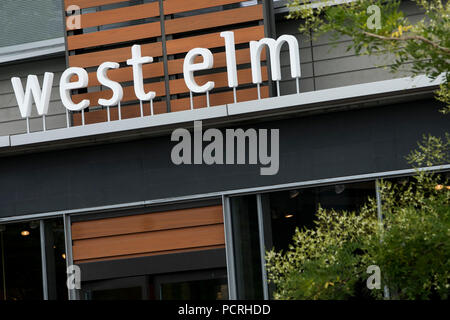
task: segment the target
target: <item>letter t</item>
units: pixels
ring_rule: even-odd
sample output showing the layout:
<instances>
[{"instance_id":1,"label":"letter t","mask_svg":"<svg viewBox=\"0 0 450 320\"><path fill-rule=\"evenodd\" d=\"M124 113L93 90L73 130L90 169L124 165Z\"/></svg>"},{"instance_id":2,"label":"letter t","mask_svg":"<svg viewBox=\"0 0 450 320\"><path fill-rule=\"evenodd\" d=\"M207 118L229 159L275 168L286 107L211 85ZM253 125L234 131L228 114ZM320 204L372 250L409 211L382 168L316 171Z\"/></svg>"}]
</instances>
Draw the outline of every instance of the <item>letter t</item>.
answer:
<instances>
[{"instance_id":1,"label":"letter t","mask_svg":"<svg viewBox=\"0 0 450 320\"><path fill-rule=\"evenodd\" d=\"M132 58L127 60L127 65L133 65L133 73L134 89L136 96L139 100L147 101L155 98L156 94L154 91L150 91L147 93L145 93L144 88L143 79L142 64L149 63L153 62L153 58L148 56L144 57L141 56L141 45L132 45Z\"/></svg>"}]
</instances>

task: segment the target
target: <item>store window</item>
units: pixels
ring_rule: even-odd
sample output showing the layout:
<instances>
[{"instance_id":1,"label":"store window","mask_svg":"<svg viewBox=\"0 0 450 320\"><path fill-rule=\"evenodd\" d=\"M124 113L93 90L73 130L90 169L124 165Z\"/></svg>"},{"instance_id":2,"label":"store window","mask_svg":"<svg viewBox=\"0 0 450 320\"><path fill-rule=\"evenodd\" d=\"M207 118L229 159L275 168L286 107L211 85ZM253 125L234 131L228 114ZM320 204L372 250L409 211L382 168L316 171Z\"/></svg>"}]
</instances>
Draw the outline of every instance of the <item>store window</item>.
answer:
<instances>
[{"instance_id":1,"label":"store window","mask_svg":"<svg viewBox=\"0 0 450 320\"><path fill-rule=\"evenodd\" d=\"M230 200L231 217L233 234L234 256L236 275L237 299L263 299L263 280L262 276L260 243L258 222L257 199L256 195L250 195L246 196L234 197Z\"/></svg>"},{"instance_id":2,"label":"store window","mask_svg":"<svg viewBox=\"0 0 450 320\"><path fill-rule=\"evenodd\" d=\"M228 300L228 290L226 269L221 269L219 270L204 271L196 272L164 275L155 278L156 289L160 296L161 300Z\"/></svg>"},{"instance_id":3,"label":"store window","mask_svg":"<svg viewBox=\"0 0 450 320\"><path fill-rule=\"evenodd\" d=\"M152 274L141 276L135 276L87 282L82 284L81 299L88 300L224 300L228 299L228 289L226 268L217 269L159 274Z\"/></svg>"},{"instance_id":4,"label":"store window","mask_svg":"<svg viewBox=\"0 0 450 320\"><path fill-rule=\"evenodd\" d=\"M368 197L375 197L375 181L366 182L330 185L311 188L297 189L270 193L262 196L267 198L268 207L267 213L270 214L270 237L272 242L272 246L277 250L286 250L290 244L296 228L313 228L316 213L320 207L331 210L342 211L356 211L367 202Z\"/></svg>"},{"instance_id":5,"label":"store window","mask_svg":"<svg viewBox=\"0 0 450 320\"><path fill-rule=\"evenodd\" d=\"M6 300L67 300L66 273L66 263L64 235L64 228L61 218L42 221L38 220L33 221L0 225L0 300Z\"/></svg>"},{"instance_id":6,"label":"store window","mask_svg":"<svg viewBox=\"0 0 450 320\"><path fill-rule=\"evenodd\" d=\"M266 291L269 298L271 289L267 284L265 272L263 267L264 259L261 254L272 248L278 251L288 249L296 228L313 228L316 214L320 206L325 209L333 209L337 211L356 211L367 202L368 198L376 196L375 181L348 183L308 188L302 188L266 193L259 195L251 195L230 197L230 207L233 241L233 247L237 294L238 299L263 299ZM260 237L259 230L261 229L264 237Z\"/></svg>"},{"instance_id":7,"label":"store window","mask_svg":"<svg viewBox=\"0 0 450 320\"><path fill-rule=\"evenodd\" d=\"M40 226L39 221L31 221L33 222L0 225L1 281L1 286L0 291L2 300L43 300L42 273L41 255L40 238Z\"/></svg>"},{"instance_id":8,"label":"store window","mask_svg":"<svg viewBox=\"0 0 450 320\"><path fill-rule=\"evenodd\" d=\"M42 246L45 246L45 259L46 275L44 281L47 281L47 299L52 300L68 300L68 289L66 285L67 276L66 271L66 261L64 229L63 218L57 218L43 221L44 232L42 240L43 242Z\"/></svg>"}]
</instances>

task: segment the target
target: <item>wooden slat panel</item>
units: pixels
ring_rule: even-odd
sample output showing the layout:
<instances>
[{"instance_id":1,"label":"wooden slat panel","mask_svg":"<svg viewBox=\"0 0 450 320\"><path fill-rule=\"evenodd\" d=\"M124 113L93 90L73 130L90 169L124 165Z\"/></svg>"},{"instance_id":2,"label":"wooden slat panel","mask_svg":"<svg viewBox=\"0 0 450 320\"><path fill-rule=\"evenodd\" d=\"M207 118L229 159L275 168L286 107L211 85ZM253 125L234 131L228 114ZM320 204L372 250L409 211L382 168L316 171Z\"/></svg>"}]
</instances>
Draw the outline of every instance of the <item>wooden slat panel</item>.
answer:
<instances>
[{"instance_id":1,"label":"wooden slat panel","mask_svg":"<svg viewBox=\"0 0 450 320\"><path fill-rule=\"evenodd\" d=\"M104 25L135 20L148 18L151 17L155 17L160 15L159 8L159 1L150 3L115 9L105 11L95 12L83 14L79 16L81 24L80 29ZM71 16L66 19L71 19L78 16ZM70 30L74 30L72 27Z\"/></svg>"},{"instance_id":2,"label":"wooden slat panel","mask_svg":"<svg viewBox=\"0 0 450 320\"><path fill-rule=\"evenodd\" d=\"M205 29L222 26L235 24L263 19L262 5L257 5L253 6L245 7L234 9L221 11L182 18L179 18L165 21L165 30L166 34L172 34L190 31Z\"/></svg>"},{"instance_id":3,"label":"wooden slat panel","mask_svg":"<svg viewBox=\"0 0 450 320\"><path fill-rule=\"evenodd\" d=\"M117 256L102 258L98 258L79 260L74 260L75 264L84 263L115 260L120 259L128 259L132 258L152 256L157 255L177 253L208 250L219 249L225 249L225 245L211 245L213 246L208 246L192 248L184 249L170 250L158 252L143 253L137 254L125 255Z\"/></svg>"},{"instance_id":4,"label":"wooden slat panel","mask_svg":"<svg viewBox=\"0 0 450 320\"><path fill-rule=\"evenodd\" d=\"M201 85L209 81L215 81L215 88L219 88L228 86L227 73L223 72L221 73L216 73L198 76L195 77L196 82ZM171 94L176 94L190 92L186 85L184 78L181 79L171 80L169 85ZM252 83L251 69L243 69L237 71L239 84L245 84ZM267 81L267 68L262 66L262 75L263 81Z\"/></svg>"},{"instance_id":5,"label":"wooden slat panel","mask_svg":"<svg viewBox=\"0 0 450 320\"><path fill-rule=\"evenodd\" d=\"M153 22L149 23L126 27L102 31L79 35L69 36L67 39L68 50L73 50L82 48L86 48L110 44L122 42L131 41L148 38L157 37L161 35L161 31L160 22Z\"/></svg>"},{"instance_id":6,"label":"wooden slat panel","mask_svg":"<svg viewBox=\"0 0 450 320\"><path fill-rule=\"evenodd\" d=\"M231 90L226 92L216 93L210 94L210 102L212 107L229 103L233 103L233 94ZM87 112L85 114L85 124L93 124L107 121L107 110L104 109ZM256 88L245 89L237 90L237 102L256 100L257 98L257 93ZM140 116L140 105L130 105L121 107L122 119L135 118ZM171 100L171 111L173 112L182 111L190 109L190 98L183 98ZM154 113L157 114L166 113L166 109L167 107L165 101L154 102ZM206 107L206 96L194 96L194 109ZM74 113L73 116L74 126L78 126L82 124L81 113ZM114 121L118 120L118 112L117 108L111 108L110 113L111 121ZM269 97L268 88L265 86L261 86L261 98L265 98ZM144 116L150 115L150 110L149 103L145 103L143 108Z\"/></svg>"},{"instance_id":7,"label":"wooden slat panel","mask_svg":"<svg viewBox=\"0 0 450 320\"><path fill-rule=\"evenodd\" d=\"M128 47L107 50L89 53L69 56L69 67L86 67L97 66L106 61L117 62L123 62L131 58L131 46L126 46ZM152 43L141 45L142 55L145 56L158 57L162 56L162 42L155 42L157 43Z\"/></svg>"},{"instance_id":8,"label":"wooden slat panel","mask_svg":"<svg viewBox=\"0 0 450 320\"><path fill-rule=\"evenodd\" d=\"M98 99L102 98L104 99L108 99L112 97L112 90L108 89L108 90L99 91L87 93L72 95L72 98L75 103L79 103L84 99L90 99L90 106L94 106L98 105ZM155 91L157 97L162 96L166 94L165 86L165 82L156 82L152 83L144 84L144 88L146 92L150 91ZM138 100L135 94L133 86L123 87L123 97L122 102L126 102L131 101Z\"/></svg>"},{"instance_id":9,"label":"wooden slat panel","mask_svg":"<svg viewBox=\"0 0 450 320\"><path fill-rule=\"evenodd\" d=\"M131 57L131 41L161 36L161 27L159 21L138 25L78 35L68 36L68 49L73 54L74 50L88 48L100 51L69 55L69 66L86 67L95 67L105 61L123 62ZM249 6L206 13L199 12L193 16L165 20L165 34L173 34L230 25L234 25L263 19L262 5ZM159 1L150 3L82 14L80 29L159 16ZM171 55L184 53L195 47L214 48L224 47L224 41L219 32L177 39L167 41L167 54ZM237 0L198 0L194 1L176 0L165 0L163 3L165 15L167 15L242 2ZM245 44L252 40L258 40L264 37L264 25L235 29L235 44ZM98 105L98 98L109 98L113 93L109 90L73 95L74 103L89 98L92 106ZM66 5L75 4L82 8L87 8L122 2L124 0L66 0ZM144 79L164 77L164 67L162 61L144 65ZM132 67L125 67L107 72L111 79L122 83L132 81ZM216 88L227 88L227 77L225 72L208 75L196 76L197 82L216 81ZM142 44L143 56L162 57L162 43ZM85 113L86 124L106 121L106 109ZM220 104L233 102L231 89L228 93L211 93L211 104ZM145 83L145 91L153 90L159 98L167 93L164 82ZM181 74L184 59L168 60L168 75ZM170 80L171 95L188 92L183 79ZM139 105L122 106L122 119L140 116ZM256 98L256 90L250 89L238 90L238 101L244 101ZM250 63L249 49L236 50L238 65ZM226 68L225 52L214 53L214 68ZM238 71L239 84L251 83L251 73L247 69ZM173 99L173 111L183 110L190 105L184 99ZM123 102L137 101L132 87L125 87ZM89 77L89 87L100 86L95 72L90 72ZM155 113L167 112L165 102L154 103ZM194 97L196 107L205 105L201 96ZM112 44L126 47L114 49L99 48L97 47ZM81 113L74 113L74 123L81 123ZM117 119L117 108L111 108L111 120ZM263 77L267 80L267 71L263 66ZM147 107L143 114L148 115ZM266 59L264 51L262 61Z\"/></svg>"},{"instance_id":10,"label":"wooden slat panel","mask_svg":"<svg viewBox=\"0 0 450 320\"><path fill-rule=\"evenodd\" d=\"M114 69L108 70L108 75L109 79L119 82L125 82L133 80L133 76L132 67L123 67L125 68ZM164 67L163 62L158 62L156 63L144 64L142 67L144 79L164 76ZM90 72L89 75L89 82L88 87L99 86L100 84L98 80L96 72Z\"/></svg>"},{"instance_id":11,"label":"wooden slat panel","mask_svg":"<svg viewBox=\"0 0 450 320\"><path fill-rule=\"evenodd\" d=\"M81 8L81 9L99 6L117 3L128 1L129 0L65 0L65 2L66 8L71 5L75 5Z\"/></svg>"},{"instance_id":12,"label":"wooden slat panel","mask_svg":"<svg viewBox=\"0 0 450 320\"><path fill-rule=\"evenodd\" d=\"M187 52L192 49L197 47L208 48L215 48L224 46L224 38L220 37L220 32L214 33L186 38L170 40L167 41L167 53L170 55ZM235 44L245 43L253 40L258 40L264 37L264 25L258 26L238 29L230 30L235 32Z\"/></svg>"},{"instance_id":13,"label":"wooden slat panel","mask_svg":"<svg viewBox=\"0 0 450 320\"><path fill-rule=\"evenodd\" d=\"M110 237L74 241L73 246L73 254L74 260L79 260L106 257L152 252L156 252L179 249L192 248L225 244L223 223L216 225L212 225L179 229L149 232L143 233Z\"/></svg>"},{"instance_id":14,"label":"wooden slat panel","mask_svg":"<svg viewBox=\"0 0 450 320\"><path fill-rule=\"evenodd\" d=\"M99 110L94 110L89 112L85 112L85 124L91 124L103 122L107 122L107 109L101 109ZM121 111L121 115L122 119L126 119L140 117L140 105L130 105L126 106L122 106ZM154 102L154 114L159 114L167 112L167 105L165 101L160 101L158 102ZM82 124L81 113L73 113L73 125L78 126ZM118 120L118 108L110 108L110 118L112 122ZM150 107L147 101L143 106L143 112L144 116L150 115Z\"/></svg>"},{"instance_id":15,"label":"wooden slat panel","mask_svg":"<svg viewBox=\"0 0 450 320\"><path fill-rule=\"evenodd\" d=\"M183 73L183 69L184 59L178 59L174 60L168 60L168 74L170 75ZM243 64L250 63L250 49L241 49L236 51L236 61L237 65ZM220 52L213 54L214 58L214 68L227 67L226 60L226 52ZM261 59L262 61L266 59L266 52L264 49L261 54ZM201 57L197 57L195 62L201 62Z\"/></svg>"},{"instance_id":16,"label":"wooden slat panel","mask_svg":"<svg viewBox=\"0 0 450 320\"><path fill-rule=\"evenodd\" d=\"M233 91L228 91L226 92L216 93L210 94L210 103L212 107L220 105L229 104L234 102ZM258 98L257 89L255 88L245 89L237 90L237 102L256 100ZM174 112L188 110L190 109L190 98L184 98L178 99L171 100L171 111ZM195 96L193 99L194 109L202 108L207 106L206 100L206 96ZM267 86L261 86L261 98L265 98L269 97L269 92Z\"/></svg>"},{"instance_id":17,"label":"wooden slat panel","mask_svg":"<svg viewBox=\"0 0 450 320\"><path fill-rule=\"evenodd\" d=\"M72 239L75 240L100 237L144 232L171 229L192 226L196 226L223 223L223 218L222 205L197 208L193 208L170 211L144 214L130 216L110 218L91 221L74 222L72 225Z\"/></svg>"},{"instance_id":18,"label":"wooden slat panel","mask_svg":"<svg viewBox=\"0 0 450 320\"><path fill-rule=\"evenodd\" d=\"M165 15L178 13L191 11L201 9L222 5L231 4L235 3L242 2L242 0L213 0L215 1L207 0L197 0L193 1L181 0L167 0L163 2L164 7L164 11Z\"/></svg>"}]
</instances>

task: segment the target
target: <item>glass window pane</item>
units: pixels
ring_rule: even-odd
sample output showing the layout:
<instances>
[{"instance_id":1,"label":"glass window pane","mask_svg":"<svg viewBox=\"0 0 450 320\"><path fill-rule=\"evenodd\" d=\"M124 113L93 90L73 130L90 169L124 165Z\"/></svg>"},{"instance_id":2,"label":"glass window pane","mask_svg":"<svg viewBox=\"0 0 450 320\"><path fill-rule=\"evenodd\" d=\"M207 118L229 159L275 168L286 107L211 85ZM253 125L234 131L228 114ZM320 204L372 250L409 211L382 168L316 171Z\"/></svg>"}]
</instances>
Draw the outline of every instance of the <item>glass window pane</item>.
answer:
<instances>
[{"instance_id":1,"label":"glass window pane","mask_svg":"<svg viewBox=\"0 0 450 320\"><path fill-rule=\"evenodd\" d=\"M45 239L46 261L48 289L48 300L68 300L68 289L66 285L67 276L66 271L66 260L65 248L64 227L62 218L46 220L44 223L45 227Z\"/></svg>"},{"instance_id":2,"label":"glass window pane","mask_svg":"<svg viewBox=\"0 0 450 320\"><path fill-rule=\"evenodd\" d=\"M2 225L0 229L0 250L1 264L0 272L2 280L2 286L0 289L1 295L4 300L39 300L43 299L42 277L41 250L40 241L40 229L38 220L33 222Z\"/></svg>"},{"instance_id":3,"label":"glass window pane","mask_svg":"<svg viewBox=\"0 0 450 320\"><path fill-rule=\"evenodd\" d=\"M161 284L161 294L162 300L224 300L228 299L228 294L227 277L213 279L168 283Z\"/></svg>"},{"instance_id":4,"label":"glass window pane","mask_svg":"<svg viewBox=\"0 0 450 320\"><path fill-rule=\"evenodd\" d=\"M234 197L230 199L231 207L231 215L233 235L234 255L236 271L237 293L239 299L263 299L263 294L262 275L258 223L257 204L256 195L248 195L250 196Z\"/></svg>"},{"instance_id":5,"label":"glass window pane","mask_svg":"<svg viewBox=\"0 0 450 320\"><path fill-rule=\"evenodd\" d=\"M333 209L337 211L356 211L366 202L369 196L375 197L375 184L372 180L371 182L366 182L334 185L285 191L270 193L269 196L271 223L271 235L274 246L276 250L286 250L291 242L296 227L303 228L303 227L312 228L314 225L315 215L320 205L323 209Z\"/></svg>"},{"instance_id":6,"label":"glass window pane","mask_svg":"<svg viewBox=\"0 0 450 320\"><path fill-rule=\"evenodd\" d=\"M97 290L92 292L92 300L142 300L142 291L141 287L131 287L129 288L124 288L104 290Z\"/></svg>"}]
</instances>

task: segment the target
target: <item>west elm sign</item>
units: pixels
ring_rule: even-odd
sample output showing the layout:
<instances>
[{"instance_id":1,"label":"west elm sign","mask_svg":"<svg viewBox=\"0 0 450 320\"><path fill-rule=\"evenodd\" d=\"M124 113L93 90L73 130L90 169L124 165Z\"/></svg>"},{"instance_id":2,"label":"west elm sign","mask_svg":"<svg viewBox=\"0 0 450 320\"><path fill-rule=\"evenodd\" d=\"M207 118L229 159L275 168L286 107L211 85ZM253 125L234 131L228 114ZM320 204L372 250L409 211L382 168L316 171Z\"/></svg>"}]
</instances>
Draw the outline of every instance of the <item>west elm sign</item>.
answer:
<instances>
[{"instance_id":1,"label":"west elm sign","mask_svg":"<svg viewBox=\"0 0 450 320\"><path fill-rule=\"evenodd\" d=\"M281 50L284 43L288 43L291 72L291 76L297 80L297 93L299 93L299 80L301 73L298 39L291 35L282 35L278 39L264 38L258 41L250 41L250 47L252 82L258 86L258 97L261 98L259 89L262 82L261 65L261 52L267 46L270 52L271 74L272 80L277 82L278 93L279 95L279 82L281 78L281 66L280 62ZM22 118L27 118L27 125L29 133L28 119L31 115L33 98L38 114L44 118L44 131L45 129L45 117L48 113L53 84L54 74L47 71L44 75L42 89L36 75L28 75L25 91L20 78L14 76L11 80ZM211 69L214 64L213 53L207 48L194 48L188 52L184 60L183 73L186 85L191 94L191 109L193 109L192 93L206 93L208 107L209 105L209 92L216 86L212 80L201 85L196 82L193 72ZM64 71L60 79L59 88L61 100L67 111L81 111L89 107L92 101L85 99L75 104L71 97L71 90L87 88L89 83L88 73L84 68L76 67L70 67ZM154 91L145 92L144 87L142 65L153 62L153 58L149 56L142 56L140 45L133 45L131 49L131 58L127 60L127 65L132 66L133 74L134 90L136 97L141 101L141 116L142 114L142 101L150 101L151 105L156 95ZM121 84L108 78L107 70L119 68L119 64L115 62L104 62L97 68L97 77L100 84L112 90L112 97L108 99L98 99L97 104L107 107L109 117L109 107L118 105L120 118L120 103L123 98L123 89ZM234 92L234 100L236 103L236 89L239 84L237 73L234 32L227 31L220 34L224 39L226 58L228 85ZM199 55L203 61L196 64L195 60ZM70 82L75 75L79 79Z\"/></svg>"}]
</instances>

